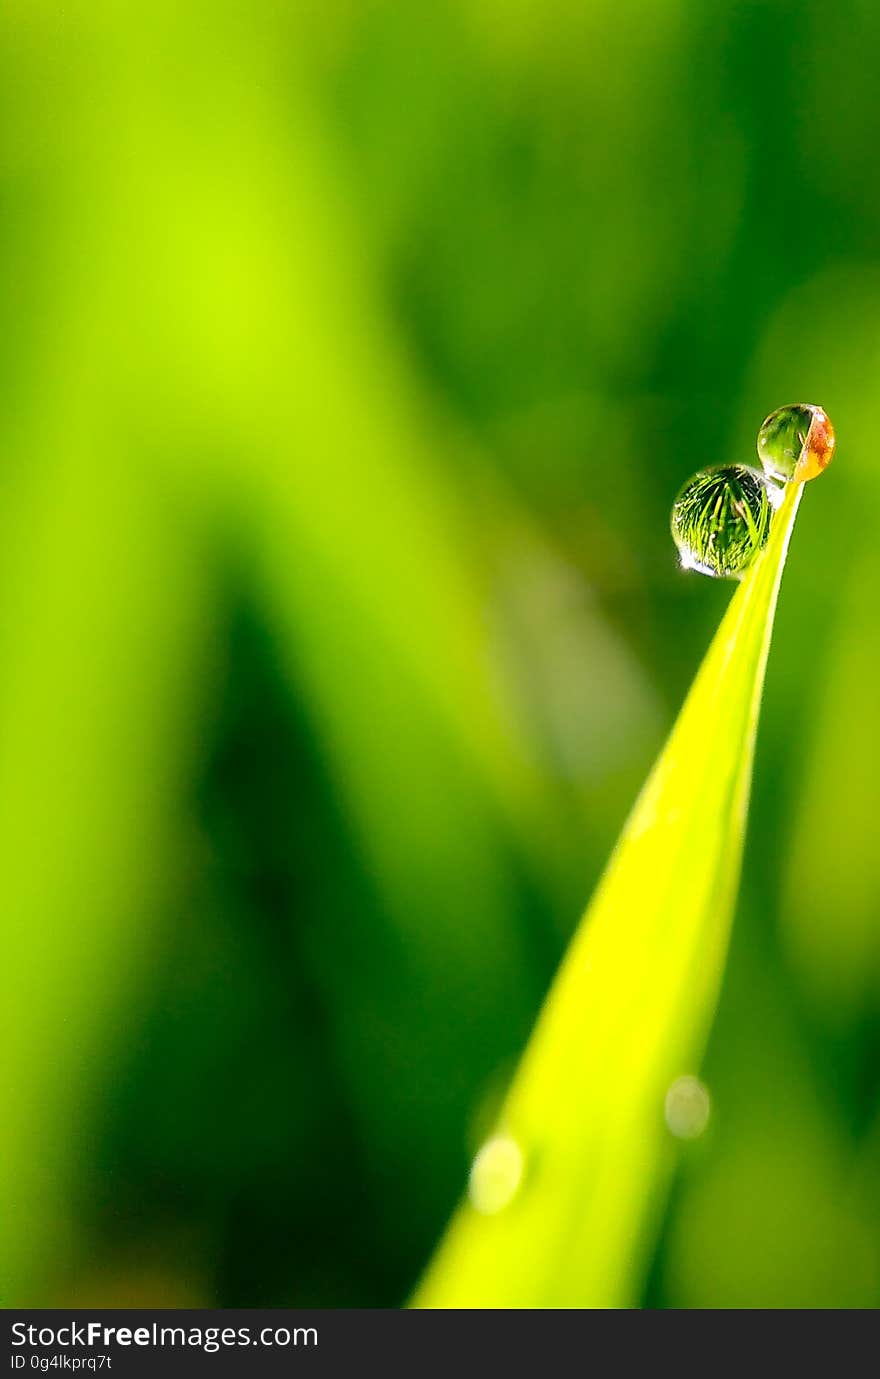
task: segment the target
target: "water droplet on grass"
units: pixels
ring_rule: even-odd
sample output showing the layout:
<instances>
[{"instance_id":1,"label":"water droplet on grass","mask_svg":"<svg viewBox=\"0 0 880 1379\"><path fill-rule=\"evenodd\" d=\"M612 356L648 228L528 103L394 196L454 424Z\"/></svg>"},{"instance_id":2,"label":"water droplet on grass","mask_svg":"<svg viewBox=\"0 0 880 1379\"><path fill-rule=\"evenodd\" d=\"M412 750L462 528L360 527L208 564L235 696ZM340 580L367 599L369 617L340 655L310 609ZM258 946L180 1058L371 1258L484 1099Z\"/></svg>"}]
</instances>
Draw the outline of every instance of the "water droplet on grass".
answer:
<instances>
[{"instance_id":1,"label":"water droplet on grass","mask_svg":"<svg viewBox=\"0 0 880 1379\"><path fill-rule=\"evenodd\" d=\"M480 1149L473 1160L469 1177L468 1192L472 1205L483 1214L493 1215L507 1207L518 1191L521 1184L524 1168L524 1159L520 1147L512 1137L502 1134L498 1134L489 1139Z\"/></svg>"},{"instance_id":2,"label":"water droplet on grass","mask_svg":"<svg viewBox=\"0 0 880 1379\"><path fill-rule=\"evenodd\" d=\"M748 466L718 466L698 472L684 485L674 502L671 518L671 529L683 566L711 576L726 578L740 578L767 541L773 511L781 499L782 491L759 471Z\"/></svg>"},{"instance_id":3,"label":"water droplet on grass","mask_svg":"<svg viewBox=\"0 0 880 1379\"><path fill-rule=\"evenodd\" d=\"M799 482L814 478L830 464L835 446L835 431L823 408L810 404L792 404L777 409L766 418L758 433L757 446L758 454L765 472L772 478L785 482L793 479Z\"/></svg>"},{"instance_id":4,"label":"water droplet on grass","mask_svg":"<svg viewBox=\"0 0 880 1379\"><path fill-rule=\"evenodd\" d=\"M695 1076L687 1075L678 1078L670 1085L665 1098L665 1117L668 1128L673 1135L681 1139L694 1139L700 1136L707 1126L711 1110L709 1093L704 1084Z\"/></svg>"}]
</instances>

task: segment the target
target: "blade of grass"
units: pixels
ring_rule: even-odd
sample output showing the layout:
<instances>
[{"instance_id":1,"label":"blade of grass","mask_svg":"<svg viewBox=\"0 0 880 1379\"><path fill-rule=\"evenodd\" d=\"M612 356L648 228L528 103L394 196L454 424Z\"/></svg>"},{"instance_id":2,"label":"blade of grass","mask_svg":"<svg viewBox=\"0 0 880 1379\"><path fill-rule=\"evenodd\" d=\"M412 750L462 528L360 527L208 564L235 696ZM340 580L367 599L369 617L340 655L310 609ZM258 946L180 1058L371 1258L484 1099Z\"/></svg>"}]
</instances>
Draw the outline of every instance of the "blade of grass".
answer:
<instances>
[{"instance_id":1,"label":"blade of grass","mask_svg":"<svg viewBox=\"0 0 880 1379\"><path fill-rule=\"evenodd\" d=\"M664 1096L675 1077L693 1070L700 1058L720 985L741 861L758 714L780 580L803 485L789 485L765 547L732 599L661 756L646 782L536 1025L500 1117L491 1215L466 1201L459 1207L413 1302L419 1307L624 1307L636 1302L651 1234L675 1155L664 1121Z\"/></svg>"}]
</instances>

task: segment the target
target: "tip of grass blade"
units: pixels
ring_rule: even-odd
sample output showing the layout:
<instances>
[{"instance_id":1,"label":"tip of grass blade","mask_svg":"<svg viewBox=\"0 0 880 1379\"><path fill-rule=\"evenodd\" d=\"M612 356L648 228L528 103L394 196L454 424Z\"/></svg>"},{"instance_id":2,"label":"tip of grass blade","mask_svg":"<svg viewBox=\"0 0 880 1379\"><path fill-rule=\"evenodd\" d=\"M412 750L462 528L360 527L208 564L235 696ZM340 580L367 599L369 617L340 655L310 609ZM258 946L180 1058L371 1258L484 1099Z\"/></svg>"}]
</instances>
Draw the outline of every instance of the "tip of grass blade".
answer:
<instances>
[{"instance_id":1,"label":"tip of grass blade","mask_svg":"<svg viewBox=\"0 0 880 1379\"><path fill-rule=\"evenodd\" d=\"M759 708L779 587L803 485L791 483L774 518L766 546L739 583L671 733L643 788L545 1003L503 1108L495 1136L479 1153L472 1169L486 1190L461 1204L411 1304L428 1308L625 1307L636 1302L650 1239L675 1158L664 1114L668 1089L698 1066L720 985L739 876ZM492 1143L515 1147L516 1183L512 1192L490 1175Z\"/></svg>"}]
</instances>

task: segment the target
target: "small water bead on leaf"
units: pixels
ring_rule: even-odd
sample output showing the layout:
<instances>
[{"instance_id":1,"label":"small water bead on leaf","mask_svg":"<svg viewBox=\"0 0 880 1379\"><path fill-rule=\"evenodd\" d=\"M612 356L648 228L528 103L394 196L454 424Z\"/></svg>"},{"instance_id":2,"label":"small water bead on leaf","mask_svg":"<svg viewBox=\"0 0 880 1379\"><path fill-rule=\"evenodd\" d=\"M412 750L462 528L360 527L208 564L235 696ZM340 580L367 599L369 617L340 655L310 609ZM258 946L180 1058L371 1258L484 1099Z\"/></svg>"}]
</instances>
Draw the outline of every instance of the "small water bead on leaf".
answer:
<instances>
[{"instance_id":1,"label":"small water bead on leaf","mask_svg":"<svg viewBox=\"0 0 880 1379\"><path fill-rule=\"evenodd\" d=\"M786 482L793 479L799 482L814 478L830 465L835 445L834 429L822 406L810 404L792 404L777 409L766 418L759 431L757 442L758 454L765 472L771 477Z\"/></svg>"},{"instance_id":2,"label":"small water bead on leaf","mask_svg":"<svg viewBox=\"0 0 880 1379\"><path fill-rule=\"evenodd\" d=\"M781 500L782 490L768 480L764 474L748 466L718 466L698 472L684 485L674 502L671 518L671 532L680 554L682 566L714 577L740 578L766 542L774 509Z\"/></svg>"},{"instance_id":3,"label":"small water bead on leaf","mask_svg":"<svg viewBox=\"0 0 880 1379\"><path fill-rule=\"evenodd\" d=\"M498 1133L488 1140L477 1153L472 1163L468 1185L468 1195L473 1206L483 1215L493 1215L501 1211L511 1203L520 1188L524 1170L524 1157L519 1145L510 1135Z\"/></svg>"},{"instance_id":4,"label":"small water bead on leaf","mask_svg":"<svg viewBox=\"0 0 880 1379\"><path fill-rule=\"evenodd\" d=\"M811 407L805 403L780 407L766 418L759 431L757 441L758 454L765 473L785 483L792 478L805 446L813 419Z\"/></svg>"},{"instance_id":5,"label":"small water bead on leaf","mask_svg":"<svg viewBox=\"0 0 880 1379\"><path fill-rule=\"evenodd\" d=\"M708 1090L700 1080L691 1074L676 1078L667 1091L664 1106L667 1127L676 1138L690 1140L698 1138L705 1130L709 1120L711 1109L711 1102Z\"/></svg>"}]
</instances>

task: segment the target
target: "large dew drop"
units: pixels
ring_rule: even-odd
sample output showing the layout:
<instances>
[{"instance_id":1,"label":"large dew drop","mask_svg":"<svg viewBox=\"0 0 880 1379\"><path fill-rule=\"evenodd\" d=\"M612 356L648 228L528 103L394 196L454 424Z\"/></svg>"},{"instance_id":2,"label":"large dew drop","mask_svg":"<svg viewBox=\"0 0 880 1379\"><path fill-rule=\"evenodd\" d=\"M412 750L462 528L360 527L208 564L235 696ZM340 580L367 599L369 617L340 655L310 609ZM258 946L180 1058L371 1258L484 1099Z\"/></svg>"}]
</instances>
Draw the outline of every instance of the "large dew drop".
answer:
<instances>
[{"instance_id":1,"label":"large dew drop","mask_svg":"<svg viewBox=\"0 0 880 1379\"><path fill-rule=\"evenodd\" d=\"M683 566L711 576L739 579L766 542L774 509L781 499L782 491L758 470L745 466L717 466L699 472L686 483L676 498L671 514L671 529Z\"/></svg>"},{"instance_id":2,"label":"large dew drop","mask_svg":"<svg viewBox=\"0 0 880 1379\"><path fill-rule=\"evenodd\" d=\"M814 478L830 464L835 446L835 431L823 408L810 404L792 404L777 409L766 418L758 433L757 446L758 454L765 472L772 478L787 482L792 479L799 482Z\"/></svg>"}]
</instances>

